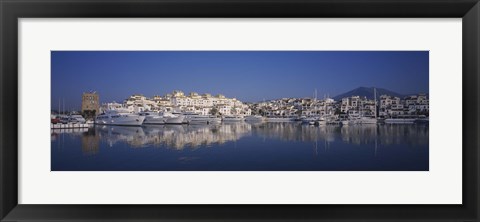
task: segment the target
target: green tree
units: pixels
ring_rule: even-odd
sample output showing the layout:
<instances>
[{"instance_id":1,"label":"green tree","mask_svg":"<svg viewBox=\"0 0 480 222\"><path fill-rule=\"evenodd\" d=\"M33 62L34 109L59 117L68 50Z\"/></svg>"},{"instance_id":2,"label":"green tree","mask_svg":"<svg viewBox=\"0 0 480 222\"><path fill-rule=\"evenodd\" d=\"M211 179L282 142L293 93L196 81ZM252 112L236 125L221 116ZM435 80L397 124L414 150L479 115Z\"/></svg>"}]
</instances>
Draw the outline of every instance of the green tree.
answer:
<instances>
[{"instance_id":1,"label":"green tree","mask_svg":"<svg viewBox=\"0 0 480 222\"><path fill-rule=\"evenodd\" d=\"M265 116L265 111L263 109L259 109L258 112L260 115Z\"/></svg>"},{"instance_id":2,"label":"green tree","mask_svg":"<svg viewBox=\"0 0 480 222\"><path fill-rule=\"evenodd\" d=\"M344 112L343 114L339 108L336 108L335 111L334 115L335 113L335 115L344 114Z\"/></svg>"},{"instance_id":3,"label":"green tree","mask_svg":"<svg viewBox=\"0 0 480 222\"><path fill-rule=\"evenodd\" d=\"M210 111L209 113L212 115L217 115L219 112L217 108L215 107L213 107Z\"/></svg>"},{"instance_id":4,"label":"green tree","mask_svg":"<svg viewBox=\"0 0 480 222\"><path fill-rule=\"evenodd\" d=\"M82 114L82 116L86 119L94 119L94 118L96 115L96 110L85 110Z\"/></svg>"}]
</instances>

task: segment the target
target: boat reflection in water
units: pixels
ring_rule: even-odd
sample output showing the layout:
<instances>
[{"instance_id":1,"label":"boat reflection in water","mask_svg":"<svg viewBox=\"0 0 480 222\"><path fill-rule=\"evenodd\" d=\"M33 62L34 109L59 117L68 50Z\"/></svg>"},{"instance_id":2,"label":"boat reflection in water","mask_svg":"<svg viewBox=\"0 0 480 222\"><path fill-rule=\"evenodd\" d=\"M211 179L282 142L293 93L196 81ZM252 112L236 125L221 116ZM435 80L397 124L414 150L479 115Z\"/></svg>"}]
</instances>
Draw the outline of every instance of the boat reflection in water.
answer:
<instances>
[{"instance_id":1,"label":"boat reflection in water","mask_svg":"<svg viewBox=\"0 0 480 222\"><path fill-rule=\"evenodd\" d=\"M307 171L330 170L346 170L350 171L367 170L383 171L388 170L419 170L423 171L428 170L429 138L428 124L398 125L355 125L344 127L331 125L321 126L314 126L288 122L281 123L261 122L254 123L242 122L207 125L153 125L138 127L114 126L98 126L79 132L52 132L52 170L199 170L298 170Z\"/></svg>"}]
</instances>

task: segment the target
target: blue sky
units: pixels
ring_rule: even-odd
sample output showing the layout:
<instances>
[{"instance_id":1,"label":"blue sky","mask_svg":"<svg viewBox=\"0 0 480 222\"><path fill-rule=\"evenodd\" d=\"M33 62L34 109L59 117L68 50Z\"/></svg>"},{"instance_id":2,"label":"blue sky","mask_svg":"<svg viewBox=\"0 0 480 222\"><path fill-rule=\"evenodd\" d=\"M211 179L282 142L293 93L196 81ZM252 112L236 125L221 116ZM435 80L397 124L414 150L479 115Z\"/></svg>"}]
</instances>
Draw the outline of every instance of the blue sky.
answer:
<instances>
[{"instance_id":1,"label":"blue sky","mask_svg":"<svg viewBox=\"0 0 480 222\"><path fill-rule=\"evenodd\" d=\"M81 96L83 92L98 91L101 102L122 101L130 95L139 93L146 96L163 95L177 89L187 93L192 92L217 94L219 93L245 101L250 102L286 97L311 97L316 88L320 97L327 93L332 97L361 86L383 88L403 94L407 94L423 92L428 94L429 78L429 51L52 51L51 56L52 109L57 109L59 99L65 102L65 107L70 110L74 109L78 110L81 106Z\"/></svg>"}]
</instances>

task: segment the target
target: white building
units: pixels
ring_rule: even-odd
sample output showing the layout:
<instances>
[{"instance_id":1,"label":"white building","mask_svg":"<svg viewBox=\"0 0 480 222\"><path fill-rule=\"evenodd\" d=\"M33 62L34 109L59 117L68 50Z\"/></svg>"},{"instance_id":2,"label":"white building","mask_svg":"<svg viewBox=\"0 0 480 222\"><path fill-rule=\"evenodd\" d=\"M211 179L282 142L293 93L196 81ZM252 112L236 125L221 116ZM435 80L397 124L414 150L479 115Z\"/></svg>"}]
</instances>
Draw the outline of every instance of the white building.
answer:
<instances>
[{"instance_id":1,"label":"white building","mask_svg":"<svg viewBox=\"0 0 480 222\"><path fill-rule=\"evenodd\" d=\"M176 90L169 94L162 96L156 95L151 98L148 98L142 95L138 94L133 95L124 101L124 106L132 112L139 112L152 110L165 111L170 111L189 112L198 113L204 115L209 115L214 108L222 115L250 115L251 111L249 107L235 98L228 98L221 94L214 96L207 93L201 95L195 92L191 92L187 96L183 91Z\"/></svg>"}]
</instances>

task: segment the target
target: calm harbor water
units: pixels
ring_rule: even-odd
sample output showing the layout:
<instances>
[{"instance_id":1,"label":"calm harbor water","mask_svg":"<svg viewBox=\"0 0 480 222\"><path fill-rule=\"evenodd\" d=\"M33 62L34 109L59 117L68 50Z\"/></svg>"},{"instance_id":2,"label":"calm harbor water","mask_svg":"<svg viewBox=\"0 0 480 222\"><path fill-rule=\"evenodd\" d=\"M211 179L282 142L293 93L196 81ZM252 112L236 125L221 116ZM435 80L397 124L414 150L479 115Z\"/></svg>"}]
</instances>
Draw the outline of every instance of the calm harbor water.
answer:
<instances>
[{"instance_id":1,"label":"calm harbor water","mask_svg":"<svg viewBox=\"0 0 480 222\"><path fill-rule=\"evenodd\" d=\"M51 130L51 171L57 171L424 171L429 170L429 125L374 125L338 126L311 126L298 123L260 123L254 124L243 122L239 123L212 125L166 125L133 127L111 126L101 126L85 129Z\"/></svg>"}]
</instances>

